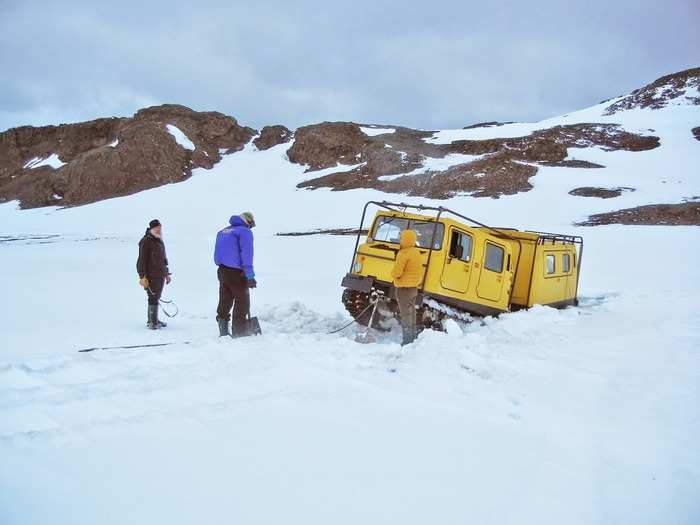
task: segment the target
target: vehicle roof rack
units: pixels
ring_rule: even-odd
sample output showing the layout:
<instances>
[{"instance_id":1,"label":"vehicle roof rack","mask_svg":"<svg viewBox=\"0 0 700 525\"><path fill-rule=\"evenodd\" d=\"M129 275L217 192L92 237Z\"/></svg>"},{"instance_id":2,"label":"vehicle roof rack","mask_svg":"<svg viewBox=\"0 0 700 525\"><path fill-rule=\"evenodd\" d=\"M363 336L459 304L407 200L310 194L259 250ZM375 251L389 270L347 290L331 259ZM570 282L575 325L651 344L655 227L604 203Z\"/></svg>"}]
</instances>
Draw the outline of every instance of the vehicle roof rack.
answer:
<instances>
[{"instance_id":1,"label":"vehicle roof rack","mask_svg":"<svg viewBox=\"0 0 700 525\"><path fill-rule=\"evenodd\" d=\"M477 226L490 230L495 235L499 237L514 239L513 238L497 229L445 207L439 206L427 206L418 204L416 205L405 203L397 203L386 201L368 201L365 205L364 212L370 204L374 204L378 206L392 211L401 212L409 208L421 211L434 211L438 214L432 219L437 221L442 214L447 213L451 214Z\"/></svg>"},{"instance_id":2,"label":"vehicle roof rack","mask_svg":"<svg viewBox=\"0 0 700 525\"><path fill-rule=\"evenodd\" d=\"M538 242L543 243L547 241L552 241L552 243L558 242L576 244L582 244L583 240L582 236L571 235L563 234L559 234L547 232L543 232L530 230L525 231L529 233L533 233L538 235Z\"/></svg>"},{"instance_id":3,"label":"vehicle roof rack","mask_svg":"<svg viewBox=\"0 0 700 525\"><path fill-rule=\"evenodd\" d=\"M400 212L408 209L437 211L438 215L434 219L445 213L449 213L466 221L491 231L497 236L513 239L514 238L502 232L507 231L520 231L516 228L504 227L493 227L485 224L446 207L438 206L427 206L419 204L398 203L386 201L368 201L365 206L372 204L394 211ZM537 234L541 238L546 238L546 240L553 240L565 242L578 243L582 242L582 236L577 236L532 230L524 230L525 232Z\"/></svg>"}]
</instances>

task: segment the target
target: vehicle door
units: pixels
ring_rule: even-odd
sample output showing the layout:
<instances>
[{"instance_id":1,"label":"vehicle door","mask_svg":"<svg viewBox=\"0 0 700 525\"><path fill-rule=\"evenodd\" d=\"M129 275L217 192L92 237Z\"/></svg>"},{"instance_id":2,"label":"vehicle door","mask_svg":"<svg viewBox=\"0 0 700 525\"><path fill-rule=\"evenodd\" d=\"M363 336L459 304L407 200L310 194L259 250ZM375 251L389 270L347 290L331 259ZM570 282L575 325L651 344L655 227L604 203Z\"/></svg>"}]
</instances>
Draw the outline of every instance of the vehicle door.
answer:
<instances>
[{"instance_id":1,"label":"vehicle door","mask_svg":"<svg viewBox=\"0 0 700 525\"><path fill-rule=\"evenodd\" d=\"M485 241L477 289L477 295L481 298L496 303L492 306L505 310L508 310L510 289L512 284L512 273L510 268L512 256L511 249L507 244L502 244L492 240Z\"/></svg>"},{"instance_id":2,"label":"vehicle door","mask_svg":"<svg viewBox=\"0 0 700 525\"><path fill-rule=\"evenodd\" d=\"M449 290L460 293L466 293L468 289L471 273L472 261L473 238L470 234L453 227L450 229L449 242L449 249L444 262L441 278L442 287Z\"/></svg>"}]
</instances>

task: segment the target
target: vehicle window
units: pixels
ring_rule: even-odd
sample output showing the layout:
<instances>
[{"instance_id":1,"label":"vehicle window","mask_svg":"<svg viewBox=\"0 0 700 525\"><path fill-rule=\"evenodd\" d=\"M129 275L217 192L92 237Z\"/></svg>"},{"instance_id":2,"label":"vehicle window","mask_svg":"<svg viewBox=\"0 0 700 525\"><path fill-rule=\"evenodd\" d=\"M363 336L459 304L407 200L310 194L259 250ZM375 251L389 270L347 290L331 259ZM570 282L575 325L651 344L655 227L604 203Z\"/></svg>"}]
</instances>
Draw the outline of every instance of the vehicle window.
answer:
<instances>
[{"instance_id":1,"label":"vehicle window","mask_svg":"<svg viewBox=\"0 0 700 525\"><path fill-rule=\"evenodd\" d=\"M435 222L428 221L410 220L405 218L382 216L377 219L372 237L373 240L378 242L399 243L401 231L408 229L415 231L417 238L417 246L421 248L429 248L433 235L434 228L435 229L435 242L433 248L439 250L442 246L442 242L444 235L444 225L438 222L436 230L435 227Z\"/></svg>"},{"instance_id":2,"label":"vehicle window","mask_svg":"<svg viewBox=\"0 0 700 525\"><path fill-rule=\"evenodd\" d=\"M553 255L546 255L546 274L554 274L555 272L555 256Z\"/></svg>"},{"instance_id":3,"label":"vehicle window","mask_svg":"<svg viewBox=\"0 0 700 525\"><path fill-rule=\"evenodd\" d=\"M433 232L435 228L435 240L433 248L437 250L441 249L444 235L444 225L438 222L436 230L435 227L435 222L410 220L409 223L409 228L415 231L417 235L417 246L421 248L429 248L433 237Z\"/></svg>"},{"instance_id":4,"label":"vehicle window","mask_svg":"<svg viewBox=\"0 0 700 525\"><path fill-rule=\"evenodd\" d=\"M406 219L391 217L380 217L377 222L373 236L373 240L394 243L398 243L401 231L407 229L408 224L408 220Z\"/></svg>"},{"instance_id":5,"label":"vehicle window","mask_svg":"<svg viewBox=\"0 0 700 525\"><path fill-rule=\"evenodd\" d=\"M570 255L568 254L563 254L562 257L562 272L564 273L568 273L570 269Z\"/></svg>"},{"instance_id":6,"label":"vehicle window","mask_svg":"<svg viewBox=\"0 0 700 525\"><path fill-rule=\"evenodd\" d=\"M450 245L450 256L466 262L470 261L472 242L471 236L461 233L457 231L453 231L452 233Z\"/></svg>"},{"instance_id":7,"label":"vehicle window","mask_svg":"<svg viewBox=\"0 0 700 525\"><path fill-rule=\"evenodd\" d=\"M486 242L486 252L484 266L487 269L499 273L501 273L503 269L504 252L503 248Z\"/></svg>"}]
</instances>

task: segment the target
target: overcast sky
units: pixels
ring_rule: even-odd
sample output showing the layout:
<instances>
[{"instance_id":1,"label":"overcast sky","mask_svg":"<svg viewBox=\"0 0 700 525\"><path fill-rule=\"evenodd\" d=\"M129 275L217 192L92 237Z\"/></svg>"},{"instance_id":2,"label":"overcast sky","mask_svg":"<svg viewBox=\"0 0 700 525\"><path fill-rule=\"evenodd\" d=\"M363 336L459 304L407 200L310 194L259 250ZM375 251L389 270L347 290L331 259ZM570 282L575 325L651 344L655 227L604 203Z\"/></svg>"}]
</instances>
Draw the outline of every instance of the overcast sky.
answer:
<instances>
[{"instance_id":1,"label":"overcast sky","mask_svg":"<svg viewBox=\"0 0 700 525\"><path fill-rule=\"evenodd\" d=\"M300 0L272 1L187 1L168 0L70 1L0 0L0 130L23 124L41 125L92 119L101 116L129 116L141 107L168 102L183 104L198 110L217 110L236 117L241 123L255 127L279 123L292 127L324 120L344 120L396 124L432 129L456 127L489 120L537 120L585 107L631 90L665 74L700 65L700 0L607 0L453 1L428 0L315 2Z\"/></svg>"}]
</instances>

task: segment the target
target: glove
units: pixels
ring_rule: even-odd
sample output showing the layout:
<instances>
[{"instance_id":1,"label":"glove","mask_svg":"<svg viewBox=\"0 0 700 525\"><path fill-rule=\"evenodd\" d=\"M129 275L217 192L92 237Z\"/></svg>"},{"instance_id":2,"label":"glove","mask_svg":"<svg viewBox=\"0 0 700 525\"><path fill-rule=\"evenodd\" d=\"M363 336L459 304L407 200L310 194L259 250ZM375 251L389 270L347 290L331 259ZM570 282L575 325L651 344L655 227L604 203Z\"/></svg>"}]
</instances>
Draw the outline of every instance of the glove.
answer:
<instances>
[{"instance_id":1,"label":"glove","mask_svg":"<svg viewBox=\"0 0 700 525\"><path fill-rule=\"evenodd\" d=\"M166 284L170 284L172 280L171 274L167 274L165 280L166 278Z\"/></svg>"},{"instance_id":2,"label":"glove","mask_svg":"<svg viewBox=\"0 0 700 525\"><path fill-rule=\"evenodd\" d=\"M139 284L145 289L149 288L149 282L146 276L143 277L139 279Z\"/></svg>"},{"instance_id":3,"label":"glove","mask_svg":"<svg viewBox=\"0 0 700 525\"><path fill-rule=\"evenodd\" d=\"M255 279L253 278L251 279L247 279L247 287L250 288L255 288L257 287L257 283Z\"/></svg>"}]
</instances>

